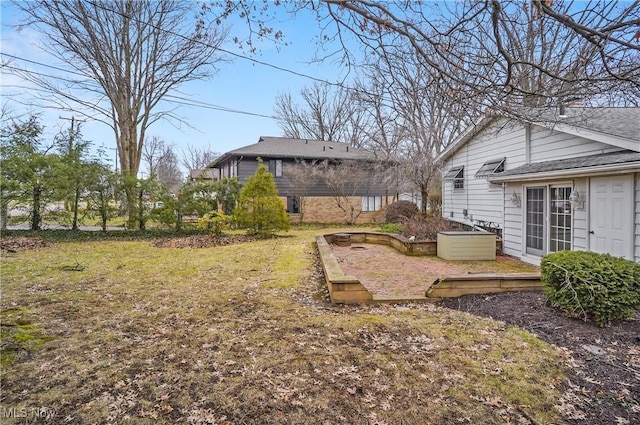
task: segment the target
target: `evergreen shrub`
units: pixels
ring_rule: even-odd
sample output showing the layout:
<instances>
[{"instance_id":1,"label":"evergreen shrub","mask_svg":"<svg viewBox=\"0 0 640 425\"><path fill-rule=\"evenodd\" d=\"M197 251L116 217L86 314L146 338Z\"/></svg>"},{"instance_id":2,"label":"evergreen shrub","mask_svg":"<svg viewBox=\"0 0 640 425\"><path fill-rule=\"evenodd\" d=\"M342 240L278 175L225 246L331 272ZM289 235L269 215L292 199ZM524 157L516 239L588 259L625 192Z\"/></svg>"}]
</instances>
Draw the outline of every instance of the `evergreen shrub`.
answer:
<instances>
[{"instance_id":1,"label":"evergreen shrub","mask_svg":"<svg viewBox=\"0 0 640 425\"><path fill-rule=\"evenodd\" d=\"M598 326L609 326L613 320L627 319L633 316L636 307L640 305L640 265L631 261L605 254L577 251L562 251L545 255L541 262L541 276L544 286L544 294L553 306L562 309L571 316L594 320Z\"/></svg>"}]
</instances>

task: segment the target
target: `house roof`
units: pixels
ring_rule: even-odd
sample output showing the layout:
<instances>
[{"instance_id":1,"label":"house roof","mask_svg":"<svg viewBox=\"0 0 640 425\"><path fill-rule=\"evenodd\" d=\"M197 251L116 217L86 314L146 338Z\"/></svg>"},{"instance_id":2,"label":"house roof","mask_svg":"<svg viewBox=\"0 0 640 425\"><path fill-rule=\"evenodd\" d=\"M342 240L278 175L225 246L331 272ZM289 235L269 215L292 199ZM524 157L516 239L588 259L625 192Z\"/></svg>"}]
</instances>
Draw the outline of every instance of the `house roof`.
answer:
<instances>
[{"instance_id":1,"label":"house roof","mask_svg":"<svg viewBox=\"0 0 640 425\"><path fill-rule=\"evenodd\" d=\"M280 158L313 159L369 160L374 160L375 156L372 152L362 149L355 148L341 142L325 141L279 137L274 137L260 136L258 143L246 146L227 152L217 159L211 166L224 162L230 158L243 156L256 157L261 156L267 158L271 157Z\"/></svg>"},{"instance_id":2,"label":"house roof","mask_svg":"<svg viewBox=\"0 0 640 425\"><path fill-rule=\"evenodd\" d=\"M621 170L640 171L640 152L628 151L586 156L567 159L555 160L527 164L490 176L489 180L493 182L520 181L531 179L538 179L546 177L578 176L584 174L592 174L596 172L620 172Z\"/></svg>"},{"instance_id":3,"label":"house roof","mask_svg":"<svg viewBox=\"0 0 640 425\"><path fill-rule=\"evenodd\" d=\"M560 115L559 110L553 109L528 109L524 114L531 119L521 119L518 121L538 125L561 132L575 135L615 146L625 149L640 152L640 108L609 108L565 107L564 115ZM445 160L471 139L501 117L496 115L484 117L477 123L467 128L465 132L452 143L438 156L437 160Z\"/></svg>"},{"instance_id":4,"label":"house roof","mask_svg":"<svg viewBox=\"0 0 640 425\"><path fill-rule=\"evenodd\" d=\"M202 179L214 179L214 174L213 169L209 168L207 169L194 169L190 171L190 178L191 180Z\"/></svg>"}]
</instances>

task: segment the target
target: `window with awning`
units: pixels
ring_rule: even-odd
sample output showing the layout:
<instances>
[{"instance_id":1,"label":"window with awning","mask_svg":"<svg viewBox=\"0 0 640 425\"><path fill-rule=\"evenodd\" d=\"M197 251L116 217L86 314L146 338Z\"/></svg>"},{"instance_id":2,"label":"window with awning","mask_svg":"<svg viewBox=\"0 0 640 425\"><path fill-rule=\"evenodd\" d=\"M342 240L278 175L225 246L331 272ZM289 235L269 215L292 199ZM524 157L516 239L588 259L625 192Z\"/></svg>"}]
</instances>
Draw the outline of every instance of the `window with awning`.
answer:
<instances>
[{"instance_id":1,"label":"window with awning","mask_svg":"<svg viewBox=\"0 0 640 425\"><path fill-rule=\"evenodd\" d=\"M479 170L475 173L474 178L487 178L495 174L503 172L505 168L504 169L505 157L499 159L495 159L485 162Z\"/></svg>"},{"instance_id":2,"label":"window with awning","mask_svg":"<svg viewBox=\"0 0 640 425\"><path fill-rule=\"evenodd\" d=\"M443 177L443 180L452 180L454 183L454 189L464 189L464 166L459 167L454 167L447 172Z\"/></svg>"}]
</instances>

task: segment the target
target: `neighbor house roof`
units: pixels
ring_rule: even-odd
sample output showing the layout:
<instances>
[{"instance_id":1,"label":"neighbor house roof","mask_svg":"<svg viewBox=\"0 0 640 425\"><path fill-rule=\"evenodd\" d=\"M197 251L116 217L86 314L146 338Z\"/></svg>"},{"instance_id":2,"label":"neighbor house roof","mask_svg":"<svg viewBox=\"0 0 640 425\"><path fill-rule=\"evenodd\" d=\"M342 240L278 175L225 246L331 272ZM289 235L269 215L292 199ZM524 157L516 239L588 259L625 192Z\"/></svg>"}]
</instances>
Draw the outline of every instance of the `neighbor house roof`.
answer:
<instances>
[{"instance_id":1,"label":"neighbor house roof","mask_svg":"<svg viewBox=\"0 0 640 425\"><path fill-rule=\"evenodd\" d=\"M207 169L194 169L190 171L190 178L191 180L202 179L207 179L212 180L215 178L214 171L211 167Z\"/></svg>"},{"instance_id":2,"label":"neighbor house roof","mask_svg":"<svg viewBox=\"0 0 640 425\"><path fill-rule=\"evenodd\" d=\"M375 160L375 156L372 152L362 149L355 148L341 142L323 141L278 137L272 137L262 136L257 143L243 147L227 152L217 159L211 166L221 163L232 157L239 157L243 156L252 157L265 157L307 159L330 159L353 160Z\"/></svg>"},{"instance_id":3,"label":"neighbor house roof","mask_svg":"<svg viewBox=\"0 0 640 425\"><path fill-rule=\"evenodd\" d=\"M565 107L563 116L558 109L527 109L520 114L529 118L513 119L518 121L537 125L562 132L597 141L640 153L640 108L601 108L579 107ZM452 155L462 146L498 119L507 119L497 115L491 115L483 118L477 123L468 127L463 134L452 143L438 156L437 160L445 160Z\"/></svg>"},{"instance_id":4,"label":"neighbor house roof","mask_svg":"<svg viewBox=\"0 0 640 425\"><path fill-rule=\"evenodd\" d=\"M592 175L596 173L619 172L624 170L631 171L640 171L640 152L628 151L622 151L613 153L592 155L567 159L553 160L527 164L490 176L489 180L493 182L522 181L532 179L550 178L570 176Z\"/></svg>"}]
</instances>

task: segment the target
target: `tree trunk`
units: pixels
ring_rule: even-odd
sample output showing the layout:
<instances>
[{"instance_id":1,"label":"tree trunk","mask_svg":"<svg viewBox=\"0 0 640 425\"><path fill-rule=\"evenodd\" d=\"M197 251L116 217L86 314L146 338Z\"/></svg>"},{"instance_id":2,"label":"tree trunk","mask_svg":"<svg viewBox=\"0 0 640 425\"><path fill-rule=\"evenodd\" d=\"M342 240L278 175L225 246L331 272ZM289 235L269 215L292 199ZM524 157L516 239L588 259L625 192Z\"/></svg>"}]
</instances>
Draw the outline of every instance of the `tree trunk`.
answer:
<instances>
[{"instance_id":1,"label":"tree trunk","mask_svg":"<svg viewBox=\"0 0 640 425\"><path fill-rule=\"evenodd\" d=\"M7 230L8 212L8 204L5 202L1 202L0 205L0 230Z\"/></svg>"},{"instance_id":2,"label":"tree trunk","mask_svg":"<svg viewBox=\"0 0 640 425\"><path fill-rule=\"evenodd\" d=\"M421 213L424 217L425 216L427 215L428 201L428 189L425 187L421 187Z\"/></svg>"},{"instance_id":3,"label":"tree trunk","mask_svg":"<svg viewBox=\"0 0 640 425\"><path fill-rule=\"evenodd\" d=\"M75 194L73 210L73 215L72 230L78 230L78 209L80 194L80 189L76 187Z\"/></svg>"},{"instance_id":4,"label":"tree trunk","mask_svg":"<svg viewBox=\"0 0 640 425\"><path fill-rule=\"evenodd\" d=\"M41 222L42 220L40 212L41 196L42 188L38 185L33 188L33 205L31 225L31 230L41 230Z\"/></svg>"},{"instance_id":5,"label":"tree trunk","mask_svg":"<svg viewBox=\"0 0 640 425\"><path fill-rule=\"evenodd\" d=\"M144 191L142 187L139 188L138 197L138 202L137 206L138 218L137 216L138 228L141 230L145 230L144 204L143 201L144 196Z\"/></svg>"}]
</instances>

